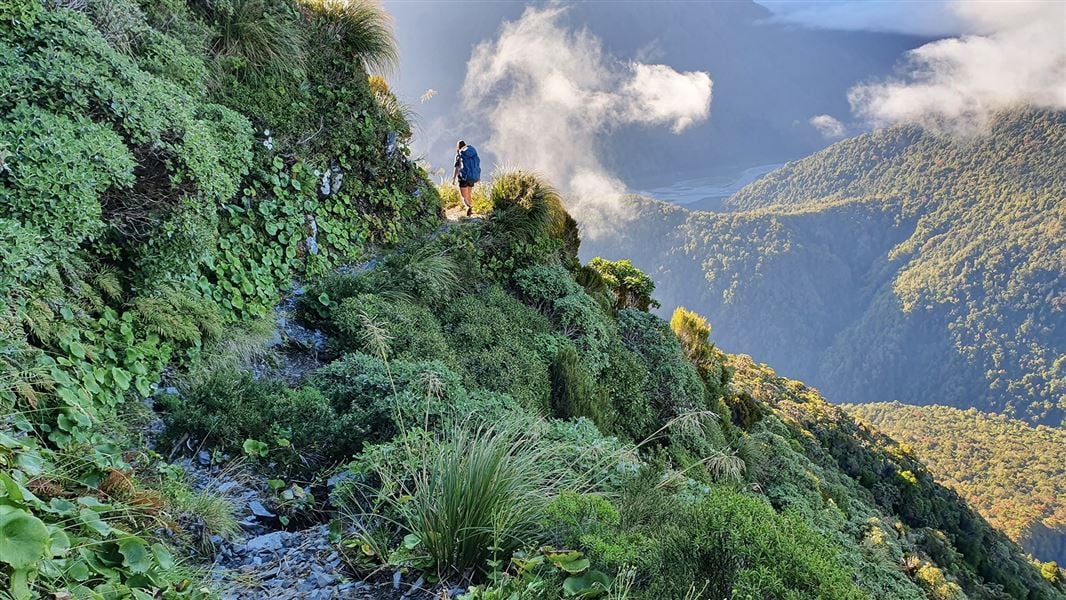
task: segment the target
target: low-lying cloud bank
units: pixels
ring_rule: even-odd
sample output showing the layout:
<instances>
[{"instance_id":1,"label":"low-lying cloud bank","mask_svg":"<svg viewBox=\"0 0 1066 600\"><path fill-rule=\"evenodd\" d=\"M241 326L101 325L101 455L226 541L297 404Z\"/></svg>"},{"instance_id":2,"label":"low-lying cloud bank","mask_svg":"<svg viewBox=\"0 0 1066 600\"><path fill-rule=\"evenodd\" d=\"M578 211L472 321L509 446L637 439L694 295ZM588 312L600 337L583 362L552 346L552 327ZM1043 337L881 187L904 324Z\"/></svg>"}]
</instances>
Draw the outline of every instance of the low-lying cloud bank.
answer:
<instances>
[{"instance_id":1,"label":"low-lying cloud bank","mask_svg":"<svg viewBox=\"0 0 1066 600\"><path fill-rule=\"evenodd\" d=\"M983 131L994 111L1015 105L1024 104L1059 110L1066 109L1066 2L954 2L948 5L960 22L966 24L972 33L923 45L907 54L903 75L888 80L858 85L850 90L849 99L855 114L876 126L902 122L916 122L932 128L967 134Z\"/></svg>"},{"instance_id":2,"label":"low-lying cloud bank","mask_svg":"<svg viewBox=\"0 0 1066 600\"><path fill-rule=\"evenodd\" d=\"M713 82L706 72L679 72L666 65L624 62L606 54L599 39L587 30L569 31L559 22L566 8L552 6L545 8L527 8L519 20L504 23L497 38L477 45L469 61L463 91L463 105L490 124L491 134L486 146L499 158L502 167L519 166L541 172L562 189L585 234L594 237L608 232L627 216L619 201L626 191L624 184L604 168L598 152L601 135L628 124L669 125L676 134L709 116Z\"/></svg>"}]
</instances>

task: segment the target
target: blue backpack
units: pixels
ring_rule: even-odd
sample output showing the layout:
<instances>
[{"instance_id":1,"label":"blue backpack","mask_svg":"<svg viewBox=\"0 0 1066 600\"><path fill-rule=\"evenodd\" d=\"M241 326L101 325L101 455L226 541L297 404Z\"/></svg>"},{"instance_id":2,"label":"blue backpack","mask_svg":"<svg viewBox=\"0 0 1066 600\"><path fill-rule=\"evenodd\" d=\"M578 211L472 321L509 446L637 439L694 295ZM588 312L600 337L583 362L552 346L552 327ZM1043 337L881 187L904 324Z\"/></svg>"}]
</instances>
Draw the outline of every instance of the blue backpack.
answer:
<instances>
[{"instance_id":1,"label":"blue backpack","mask_svg":"<svg viewBox=\"0 0 1066 600\"><path fill-rule=\"evenodd\" d=\"M480 161L476 150L472 145L468 145L459 153L462 161L459 178L465 181L472 182L476 182L480 180L481 171L480 166Z\"/></svg>"}]
</instances>

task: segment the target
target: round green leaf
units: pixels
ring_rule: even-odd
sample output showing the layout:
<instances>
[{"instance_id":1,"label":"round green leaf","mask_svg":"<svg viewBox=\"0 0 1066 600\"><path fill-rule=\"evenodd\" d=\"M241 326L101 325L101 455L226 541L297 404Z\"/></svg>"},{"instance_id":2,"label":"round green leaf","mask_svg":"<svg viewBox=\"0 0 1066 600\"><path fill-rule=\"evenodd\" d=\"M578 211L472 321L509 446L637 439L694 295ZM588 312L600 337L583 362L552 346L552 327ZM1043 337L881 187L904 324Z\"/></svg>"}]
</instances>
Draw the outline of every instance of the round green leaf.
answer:
<instances>
[{"instance_id":1,"label":"round green leaf","mask_svg":"<svg viewBox=\"0 0 1066 600\"><path fill-rule=\"evenodd\" d=\"M119 545L119 550L123 557L122 564L128 568L134 573L145 573L151 566L151 558L146 545L140 538L130 537L121 541Z\"/></svg>"},{"instance_id":2,"label":"round green leaf","mask_svg":"<svg viewBox=\"0 0 1066 600\"><path fill-rule=\"evenodd\" d=\"M17 570L29 568L45 557L50 536L46 525L39 519L24 511L16 510L0 516L0 560Z\"/></svg>"},{"instance_id":3,"label":"round green leaf","mask_svg":"<svg viewBox=\"0 0 1066 600\"><path fill-rule=\"evenodd\" d=\"M564 580L563 587L564 593L568 596L573 596L587 599L596 598L604 594L608 591L610 584L610 579L603 573L599 571L591 571L580 576L573 576L569 577Z\"/></svg>"},{"instance_id":4,"label":"round green leaf","mask_svg":"<svg viewBox=\"0 0 1066 600\"><path fill-rule=\"evenodd\" d=\"M166 547L159 543L152 544L152 551L155 558L161 569L165 570L169 570L174 568L176 564L172 554Z\"/></svg>"}]
</instances>

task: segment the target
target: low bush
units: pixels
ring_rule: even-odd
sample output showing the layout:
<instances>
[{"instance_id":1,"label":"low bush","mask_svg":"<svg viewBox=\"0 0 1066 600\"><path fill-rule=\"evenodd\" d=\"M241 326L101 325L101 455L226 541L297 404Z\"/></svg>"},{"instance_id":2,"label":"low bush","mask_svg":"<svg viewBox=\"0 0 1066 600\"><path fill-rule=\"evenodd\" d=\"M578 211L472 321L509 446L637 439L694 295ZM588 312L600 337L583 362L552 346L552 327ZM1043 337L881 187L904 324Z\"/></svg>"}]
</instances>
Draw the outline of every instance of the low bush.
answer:
<instances>
[{"instance_id":1,"label":"low bush","mask_svg":"<svg viewBox=\"0 0 1066 600\"><path fill-rule=\"evenodd\" d=\"M310 386L291 390L284 382L276 380L258 380L248 371L220 370L209 374L197 385L161 405L166 412L167 432L164 440L173 442L186 435L199 439L212 446L233 452L240 452L246 440L251 439L274 445L279 442L295 451L305 462L319 464L346 458L357 450L363 439L350 433L346 415L338 414L324 395Z\"/></svg>"},{"instance_id":2,"label":"low bush","mask_svg":"<svg viewBox=\"0 0 1066 600\"><path fill-rule=\"evenodd\" d=\"M680 342L687 358L697 369L712 396L717 396L723 393L729 380L729 372L725 364L725 355L710 342L711 326L703 316L679 306L671 316L670 327Z\"/></svg>"},{"instance_id":3,"label":"low bush","mask_svg":"<svg viewBox=\"0 0 1066 600\"><path fill-rule=\"evenodd\" d=\"M498 287L492 287L482 292L461 297L449 304L442 315L443 327L456 361L462 366L470 388L476 387L511 395L529 410L547 414L550 385L548 370L552 355L540 340L551 333L550 324L539 314L515 299Z\"/></svg>"},{"instance_id":4,"label":"low bush","mask_svg":"<svg viewBox=\"0 0 1066 600\"><path fill-rule=\"evenodd\" d=\"M628 260L609 261L600 257L594 257L588 264L588 268L594 270L599 274L604 285L613 295L615 299L614 306L615 310L621 310L627 308L633 308L645 311L662 305L651 296L655 287L654 282L644 273L638 269Z\"/></svg>"},{"instance_id":5,"label":"low bush","mask_svg":"<svg viewBox=\"0 0 1066 600\"><path fill-rule=\"evenodd\" d=\"M618 324L621 337L626 347L640 358L649 374L648 386L644 389L659 416L659 422L664 422L683 413L708 409L705 388L695 368L685 357L680 343L665 321L660 318L645 312L633 309L626 309L618 312Z\"/></svg>"},{"instance_id":6,"label":"low bush","mask_svg":"<svg viewBox=\"0 0 1066 600\"><path fill-rule=\"evenodd\" d=\"M576 350L572 344L562 344L557 352L550 366L551 393L550 404L554 417L565 419L585 417L592 421L602 431L612 431L617 417L603 389L595 386L589 375L584 369Z\"/></svg>"},{"instance_id":7,"label":"low bush","mask_svg":"<svg viewBox=\"0 0 1066 600\"><path fill-rule=\"evenodd\" d=\"M660 416L646 391L648 387L649 372L639 356L625 347L619 341L609 346L607 366L600 377L599 385L607 396L612 407L617 416L614 427L611 431L624 436L635 442L640 442L652 435L661 425Z\"/></svg>"},{"instance_id":8,"label":"low bush","mask_svg":"<svg viewBox=\"0 0 1066 600\"><path fill-rule=\"evenodd\" d=\"M382 327L389 340L389 355L397 359L406 361L439 360L451 366L457 366L457 361L442 332L441 327L435 316L424 306L397 299L392 299L372 294L362 294L342 300L332 313L332 326L339 332L333 343L344 352L373 353L372 344L367 335L367 324Z\"/></svg>"},{"instance_id":9,"label":"low bush","mask_svg":"<svg viewBox=\"0 0 1066 600\"><path fill-rule=\"evenodd\" d=\"M550 317L559 331L574 341L591 375L597 378L607 366L607 356L612 338L616 336L616 328L610 316L604 312L595 300L578 285L568 271L558 266L537 265L515 272L514 283L523 301L538 308Z\"/></svg>"},{"instance_id":10,"label":"low bush","mask_svg":"<svg viewBox=\"0 0 1066 600\"><path fill-rule=\"evenodd\" d=\"M850 568L840 562L836 545L811 529L802 520L777 513L764 501L740 492L719 488L692 501L683 499L657 487L650 478L639 478L614 504L596 496L563 495L550 508L561 541L583 550L594 563L615 571L634 566L638 576L630 597L651 599L690 597L694 585L698 597L863 599L865 595L854 584Z\"/></svg>"},{"instance_id":11,"label":"low bush","mask_svg":"<svg viewBox=\"0 0 1066 600\"><path fill-rule=\"evenodd\" d=\"M345 436L355 443L364 441L377 442L388 440L406 427L434 428L458 415L472 415L487 422L502 418L518 406L510 396L483 391L470 393L464 385L460 376L439 361L412 362L402 361L385 361L378 357L356 353L345 356L314 372L307 382L327 396L336 414L344 415Z\"/></svg>"}]
</instances>

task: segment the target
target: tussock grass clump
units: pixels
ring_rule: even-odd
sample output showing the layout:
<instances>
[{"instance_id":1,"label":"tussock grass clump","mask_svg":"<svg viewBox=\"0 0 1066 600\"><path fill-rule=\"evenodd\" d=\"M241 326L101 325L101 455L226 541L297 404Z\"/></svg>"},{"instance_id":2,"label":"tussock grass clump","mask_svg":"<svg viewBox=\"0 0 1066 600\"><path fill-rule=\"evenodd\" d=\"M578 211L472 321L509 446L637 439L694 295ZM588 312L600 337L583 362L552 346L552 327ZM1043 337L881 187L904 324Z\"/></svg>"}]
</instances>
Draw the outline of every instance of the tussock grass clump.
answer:
<instances>
[{"instance_id":1,"label":"tussock grass clump","mask_svg":"<svg viewBox=\"0 0 1066 600\"><path fill-rule=\"evenodd\" d=\"M526 171L512 171L497 175L493 180L488 194L493 207L492 220L504 231L520 239L533 240L546 234L552 237L561 237L567 226L567 215L558 192L539 175Z\"/></svg>"},{"instance_id":2,"label":"tussock grass clump","mask_svg":"<svg viewBox=\"0 0 1066 600\"><path fill-rule=\"evenodd\" d=\"M351 522L358 528L361 541L377 549L379 556L388 556L387 546L379 543L393 532L405 538L405 547L424 558L441 577L463 577L466 572L484 573L491 561L506 560L517 550L537 539L546 507L563 490L578 490L587 486L575 472L554 460L560 451L515 422L491 426L474 426L470 423L460 424L437 436L415 431L387 447L378 447L363 455L367 474L381 482L378 486L351 485L341 496Z\"/></svg>"},{"instance_id":3,"label":"tussock grass clump","mask_svg":"<svg viewBox=\"0 0 1066 600\"><path fill-rule=\"evenodd\" d=\"M488 193L487 186L483 184L478 184L473 188L471 199L474 213L479 215L491 213L493 209L492 200ZM442 206L446 209L458 207L462 204L461 194L456 186L447 184L437 185L437 190L442 202Z\"/></svg>"},{"instance_id":4,"label":"tussock grass clump","mask_svg":"<svg viewBox=\"0 0 1066 600\"><path fill-rule=\"evenodd\" d=\"M331 38L353 59L359 62L367 71L387 73L395 69L399 56L390 15L376 2L369 0L298 0L299 4L319 28L321 34Z\"/></svg>"},{"instance_id":5,"label":"tussock grass clump","mask_svg":"<svg viewBox=\"0 0 1066 600\"><path fill-rule=\"evenodd\" d=\"M265 0L234 0L217 15L217 34L211 45L212 52L217 56L237 61L238 65L246 68L243 73L254 78L265 75L280 74L301 70L305 60L305 40L296 14L279 3L269 2Z\"/></svg>"}]
</instances>

